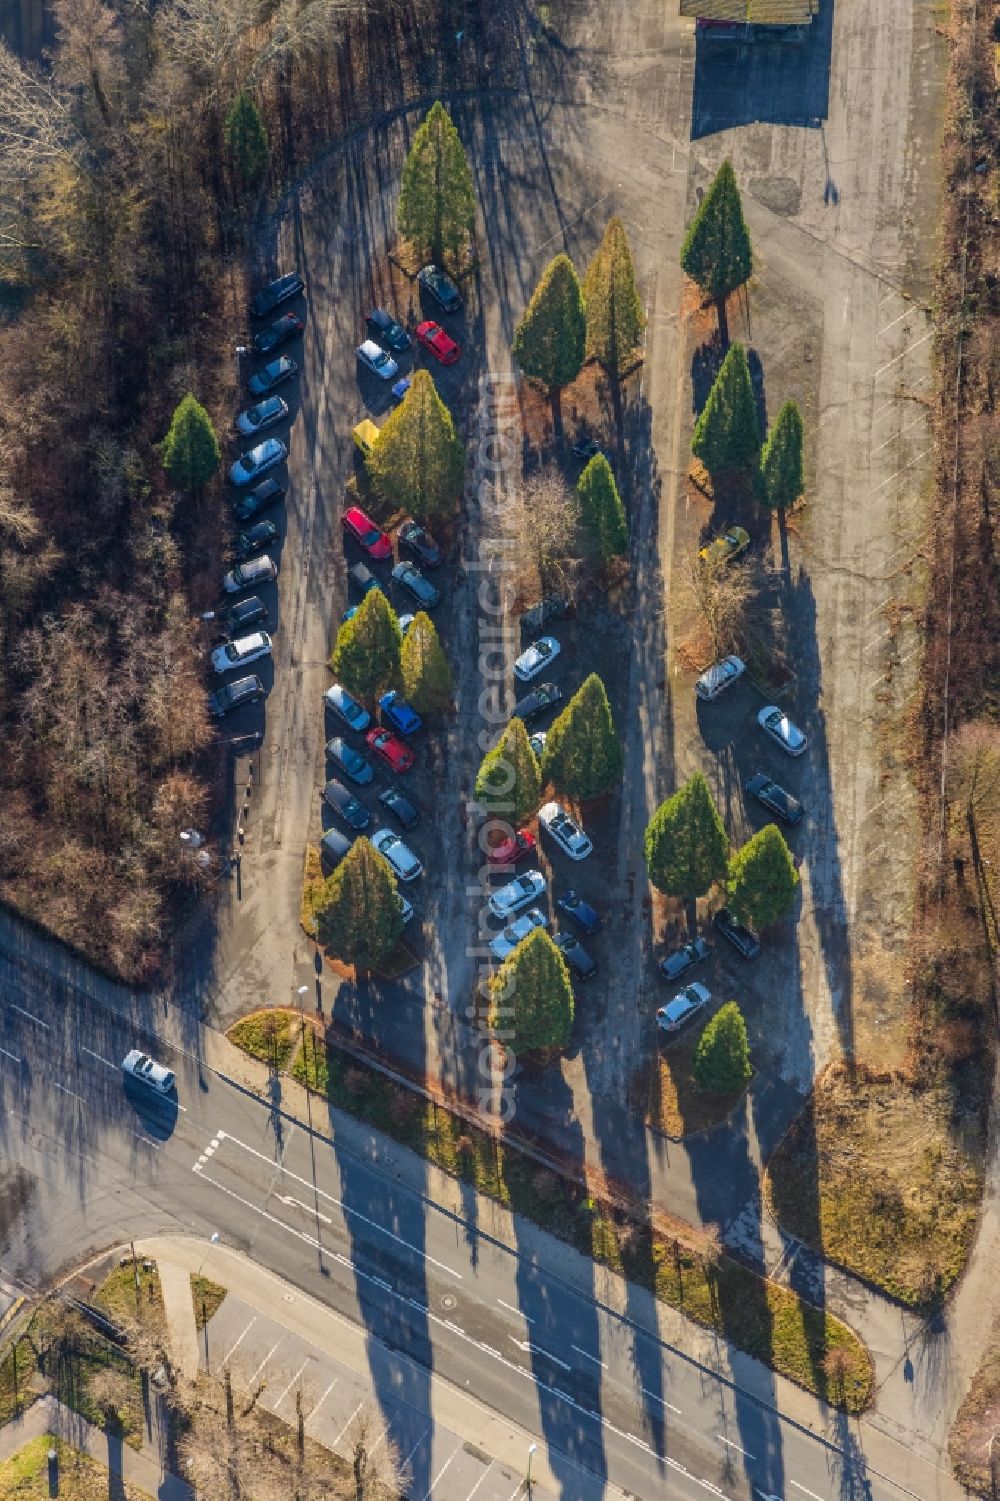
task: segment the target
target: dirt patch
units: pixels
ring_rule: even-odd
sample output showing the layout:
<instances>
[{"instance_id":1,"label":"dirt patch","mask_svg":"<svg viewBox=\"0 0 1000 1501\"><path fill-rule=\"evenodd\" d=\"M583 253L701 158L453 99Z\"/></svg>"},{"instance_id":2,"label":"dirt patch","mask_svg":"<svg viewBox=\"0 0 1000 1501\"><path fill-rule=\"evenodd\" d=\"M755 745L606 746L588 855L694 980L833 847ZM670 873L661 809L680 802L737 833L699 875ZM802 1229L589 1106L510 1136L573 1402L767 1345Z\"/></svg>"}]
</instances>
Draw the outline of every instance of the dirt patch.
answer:
<instances>
[{"instance_id":1,"label":"dirt patch","mask_svg":"<svg viewBox=\"0 0 1000 1501\"><path fill-rule=\"evenodd\" d=\"M995 1497L997 1489L1000 1454L990 1452L998 1448L992 1442L1000 1424L1000 1322L994 1324L991 1340L959 1410L949 1438L949 1452L956 1475L963 1485L983 1496Z\"/></svg>"},{"instance_id":2,"label":"dirt patch","mask_svg":"<svg viewBox=\"0 0 1000 1501\"><path fill-rule=\"evenodd\" d=\"M727 1119L745 1093L750 1084L728 1094L713 1094L700 1088L693 1074L693 1062L699 1034L696 1029L669 1047L661 1045L649 1071L646 1104L646 1121L648 1125L674 1139L681 1139L719 1124Z\"/></svg>"}]
</instances>

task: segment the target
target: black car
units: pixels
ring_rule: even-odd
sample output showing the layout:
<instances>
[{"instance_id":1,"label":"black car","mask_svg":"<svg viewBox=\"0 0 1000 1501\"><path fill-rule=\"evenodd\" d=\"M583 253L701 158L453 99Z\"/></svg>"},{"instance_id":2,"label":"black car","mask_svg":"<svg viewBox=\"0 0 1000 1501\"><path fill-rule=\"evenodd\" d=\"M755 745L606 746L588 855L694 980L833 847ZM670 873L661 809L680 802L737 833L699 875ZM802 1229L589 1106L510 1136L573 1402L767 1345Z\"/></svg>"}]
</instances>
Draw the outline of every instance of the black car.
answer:
<instances>
[{"instance_id":1,"label":"black car","mask_svg":"<svg viewBox=\"0 0 1000 1501\"><path fill-rule=\"evenodd\" d=\"M445 313L455 312L462 304L462 298L455 284L440 267L430 264L423 267L418 273L417 280L420 286Z\"/></svg>"},{"instance_id":2,"label":"black car","mask_svg":"<svg viewBox=\"0 0 1000 1501\"><path fill-rule=\"evenodd\" d=\"M337 813L350 828L360 830L367 828L371 820L371 814L362 802L342 783L336 779L330 779L325 785L322 792L323 799L332 810Z\"/></svg>"},{"instance_id":3,"label":"black car","mask_svg":"<svg viewBox=\"0 0 1000 1501\"><path fill-rule=\"evenodd\" d=\"M379 794L379 802L392 812L405 830L411 830L417 826L420 820L419 812L413 804L393 786Z\"/></svg>"},{"instance_id":4,"label":"black car","mask_svg":"<svg viewBox=\"0 0 1000 1501\"><path fill-rule=\"evenodd\" d=\"M578 978L585 979L593 976L597 971L598 965L573 935L559 932L554 935L554 943L562 954L568 966Z\"/></svg>"},{"instance_id":5,"label":"black car","mask_svg":"<svg viewBox=\"0 0 1000 1501\"><path fill-rule=\"evenodd\" d=\"M382 346L397 353L404 353L410 348L411 338L405 329L383 308L373 308L366 317L366 332Z\"/></svg>"},{"instance_id":6,"label":"black car","mask_svg":"<svg viewBox=\"0 0 1000 1501\"><path fill-rule=\"evenodd\" d=\"M209 695L208 705L210 714L218 718L247 704L256 702L265 697L265 691L260 679L255 675L250 675L224 685Z\"/></svg>"},{"instance_id":7,"label":"black car","mask_svg":"<svg viewBox=\"0 0 1000 1501\"><path fill-rule=\"evenodd\" d=\"M714 915L714 925L723 937L734 946L744 959L751 960L757 957L761 951L761 941L749 926L739 923L727 908L722 908Z\"/></svg>"},{"instance_id":8,"label":"black car","mask_svg":"<svg viewBox=\"0 0 1000 1501\"><path fill-rule=\"evenodd\" d=\"M612 464L613 455L594 437L586 437L573 444L573 453L577 458L588 461L600 453Z\"/></svg>"},{"instance_id":9,"label":"black car","mask_svg":"<svg viewBox=\"0 0 1000 1501\"><path fill-rule=\"evenodd\" d=\"M540 629L550 621L564 618L569 610L569 601L562 596L548 595L521 615L520 625L527 631L534 632Z\"/></svg>"},{"instance_id":10,"label":"black car","mask_svg":"<svg viewBox=\"0 0 1000 1501\"><path fill-rule=\"evenodd\" d=\"M251 302L250 309L252 316L259 318L267 315L280 305L304 292L305 286L303 279L296 271L283 274L257 293Z\"/></svg>"},{"instance_id":11,"label":"black car","mask_svg":"<svg viewBox=\"0 0 1000 1501\"><path fill-rule=\"evenodd\" d=\"M563 694L557 684L549 683L542 683L523 699L516 703L513 715L527 723L537 718L560 702Z\"/></svg>"},{"instance_id":12,"label":"black car","mask_svg":"<svg viewBox=\"0 0 1000 1501\"><path fill-rule=\"evenodd\" d=\"M804 807L795 797L764 773L758 772L746 783L745 791L784 822L790 825L798 824L804 816Z\"/></svg>"},{"instance_id":13,"label":"black car","mask_svg":"<svg viewBox=\"0 0 1000 1501\"><path fill-rule=\"evenodd\" d=\"M258 484L239 496L234 503L234 514L239 521L249 520L263 510L284 499L285 489L275 478L267 477Z\"/></svg>"},{"instance_id":14,"label":"black car","mask_svg":"<svg viewBox=\"0 0 1000 1501\"><path fill-rule=\"evenodd\" d=\"M248 558L277 542L279 535L278 529L274 522L269 520L263 520L256 523L238 536L235 549L236 557L241 560Z\"/></svg>"},{"instance_id":15,"label":"black car","mask_svg":"<svg viewBox=\"0 0 1000 1501\"><path fill-rule=\"evenodd\" d=\"M690 969L711 955L711 947L703 938L698 937L659 961L659 968L666 978L673 981L679 978Z\"/></svg>"},{"instance_id":16,"label":"black car","mask_svg":"<svg viewBox=\"0 0 1000 1501\"><path fill-rule=\"evenodd\" d=\"M334 829L330 829L324 832L320 840L321 863L324 871L330 871L338 865L350 850L353 841Z\"/></svg>"},{"instance_id":17,"label":"black car","mask_svg":"<svg viewBox=\"0 0 1000 1501\"><path fill-rule=\"evenodd\" d=\"M407 589L425 611L435 608L440 600L439 590L421 574L420 570L413 564L406 560L395 565L392 571L393 579Z\"/></svg>"},{"instance_id":18,"label":"black car","mask_svg":"<svg viewBox=\"0 0 1000 1501\"><path fill-rule=\"evenodd\" d=\"M442 550L428 531L411 518L402 523L397 530L397 535L400 551L409 553L420 561L425 567L432 568L436 567L442 562Z\"/></svg>"},{"instance_id":19,"label":"black car","mask_svg":"<svg viewBox=\"0 0 1000 1501\"><path fill-rule=\"evenodd\" d=\"M556 898L556 906L571 917L589 934L594 935L601 929L602 921L599 912L572 889L568 889Z\"/></svg>"},{"instance_id":20,"label":"black car","mask_svg":"<svg viewBox=\"0 0 1000 1501\"><path fill-rule=\"evenodd\" d=\"M300 336L304 331L304 322L294 314L287 313L254 336L253 347L257 354L270 354L291 340Z\"/></svg>"},{"instance_id":21,"label":"black car","mask_svg":"<svg viewBox=\"0 0 1000 1501\"><path fill-rule=\"evenodd\" d=\"M231 635L237 635L243 633L250 627L267 620L267 610L262 600L258 596L252 595L245 599L238 601L220 614L219 619L225 630Z\"/></svg>"}]
</instances>

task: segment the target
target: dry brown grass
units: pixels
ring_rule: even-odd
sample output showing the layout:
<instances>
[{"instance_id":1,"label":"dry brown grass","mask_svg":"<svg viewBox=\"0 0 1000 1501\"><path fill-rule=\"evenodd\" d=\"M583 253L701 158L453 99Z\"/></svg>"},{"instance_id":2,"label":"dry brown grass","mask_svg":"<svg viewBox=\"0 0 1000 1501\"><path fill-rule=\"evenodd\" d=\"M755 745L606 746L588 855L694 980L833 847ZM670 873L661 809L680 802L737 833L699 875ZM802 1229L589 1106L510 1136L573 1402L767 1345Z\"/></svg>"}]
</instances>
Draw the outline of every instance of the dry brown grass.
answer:
<instances>
[{"instance_id":1,"label":"dry brown grass","mask_svg":"<svg viewBox=\"0 0 1000 1501\"><path fill-rule=\"evenodd\" d=\"M693 1060L700 1029L695 1027L670 1045L661 1044L649 1071L646 1107L646 1123L675 1140L712 1127L727 1119L750 1085L745 1085L735 1091L722 1095L706 1092L699 1087L693 1073Z\"/></svg>"}]
</instances>

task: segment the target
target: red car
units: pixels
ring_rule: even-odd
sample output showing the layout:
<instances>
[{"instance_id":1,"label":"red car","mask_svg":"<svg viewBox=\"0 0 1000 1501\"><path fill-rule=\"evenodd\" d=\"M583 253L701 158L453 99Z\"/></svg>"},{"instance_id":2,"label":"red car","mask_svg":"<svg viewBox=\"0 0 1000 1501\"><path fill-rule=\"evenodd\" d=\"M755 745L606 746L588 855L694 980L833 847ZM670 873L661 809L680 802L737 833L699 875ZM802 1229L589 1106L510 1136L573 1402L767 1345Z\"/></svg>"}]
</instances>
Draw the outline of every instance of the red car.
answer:
<instances>
[{"instance_id":1,"label":"red car","mask_svg":"<svg viewBox=\"0 0 1000 1501\"><path fill-rule=\"evenodd\" d=\"M366 733L366 743L376 753L388 762L394 771L401 773L409 771L415 763L415 755L399 736L384 728L373 728Z\"/></svg>"},{"instance_id":2,"label":"red car","mask_svg":"<svg viewBox=\"0 0 1000 1501\"><path fill-rule=\"evenodd\" d=\"M533 854L536 847L535 837L527 829L521 829L515 834L506 838L500 843L488 849L487 858L491 864L504 865L511 865Z\"/></svg>"},{"instance_id":3,"label":"red car","mask_svg":"<svg viewBox=\"0 0 1000 1501\"><path fill-rule=\"evenodd\" d=\"M441 363L450 364L458 360L461 351L459 346L439 325L432 321L426 321L417 326L416 336L421 345L433 354Z\"/></svg>"},{"instance_id":4,"label":"red car","mask_svg":"<svg viewBox=\"0 0 1000 1501\"><path fill-rule=\"evenodd\" d=\"M351 507L342 514L342 525L346 532L353 536L374 560L382 561L392 556L392 544L387 534L377 527L365 512L360 507Z\"/></svg>"}]
</instances>

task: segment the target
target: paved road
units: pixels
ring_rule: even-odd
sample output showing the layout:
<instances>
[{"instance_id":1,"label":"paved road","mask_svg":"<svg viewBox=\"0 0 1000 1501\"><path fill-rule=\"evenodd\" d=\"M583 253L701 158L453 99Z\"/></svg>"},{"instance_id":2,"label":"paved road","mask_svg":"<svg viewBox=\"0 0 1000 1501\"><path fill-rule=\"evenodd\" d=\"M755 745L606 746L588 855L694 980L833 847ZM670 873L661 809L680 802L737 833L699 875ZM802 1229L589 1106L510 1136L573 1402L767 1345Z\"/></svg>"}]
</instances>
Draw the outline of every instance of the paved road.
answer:
<instances>
[{"instance_id":1,"label":"paved road","mask_svg":"<svg viewBox=\"0 0 1000 1501\"><path fill-rule=\"evenodd\" d=\"M20 964L6 949L0 956L0 1131L3 1162L23 1170L30 1207L1 1248L4 1269L36 1282L93 1244L181 1229L207 1237L211 1230L366 1329L372 1372L415 1412L420 1412L429 1369L544 1439L564 1497L577 1496L579 1467L638 1496L656 1495L666 1479L678 1495L806 1494L825 1499L862 1486L879 1497L900 1494L895 1484L848 1461L862 1443L879 1445L885 1471L904 1466L912 1494L941 1495L938 1472L885 1448L882 1438L845 1421L831 1430L832 1445L745 1394L761 1369L735 1356L728 1382L651 1333L647 1298L637 1293L617 1312L601 1292L550 1267L560 1248L516 1221L513 1249L476 1224L486 1213L471 1195L459 1215L439 1208L423 1193L422 1165L406 1155L417 1181L405 1181L373 1154L371 1135L343 1118L315 1120L315 1131L221 1075L204 1059L226 1045L173 1012L163 1016L161 1030L178 1041L148 1039L113 994L80 1007L78 994L39 967ZM123 1089L118 1061L138 1034L178 1071L178 1103L155 1103ZM423 1497L431 1488L430 1457L417 1447L412 1495Z\"/></svg>"}]
</instances>

